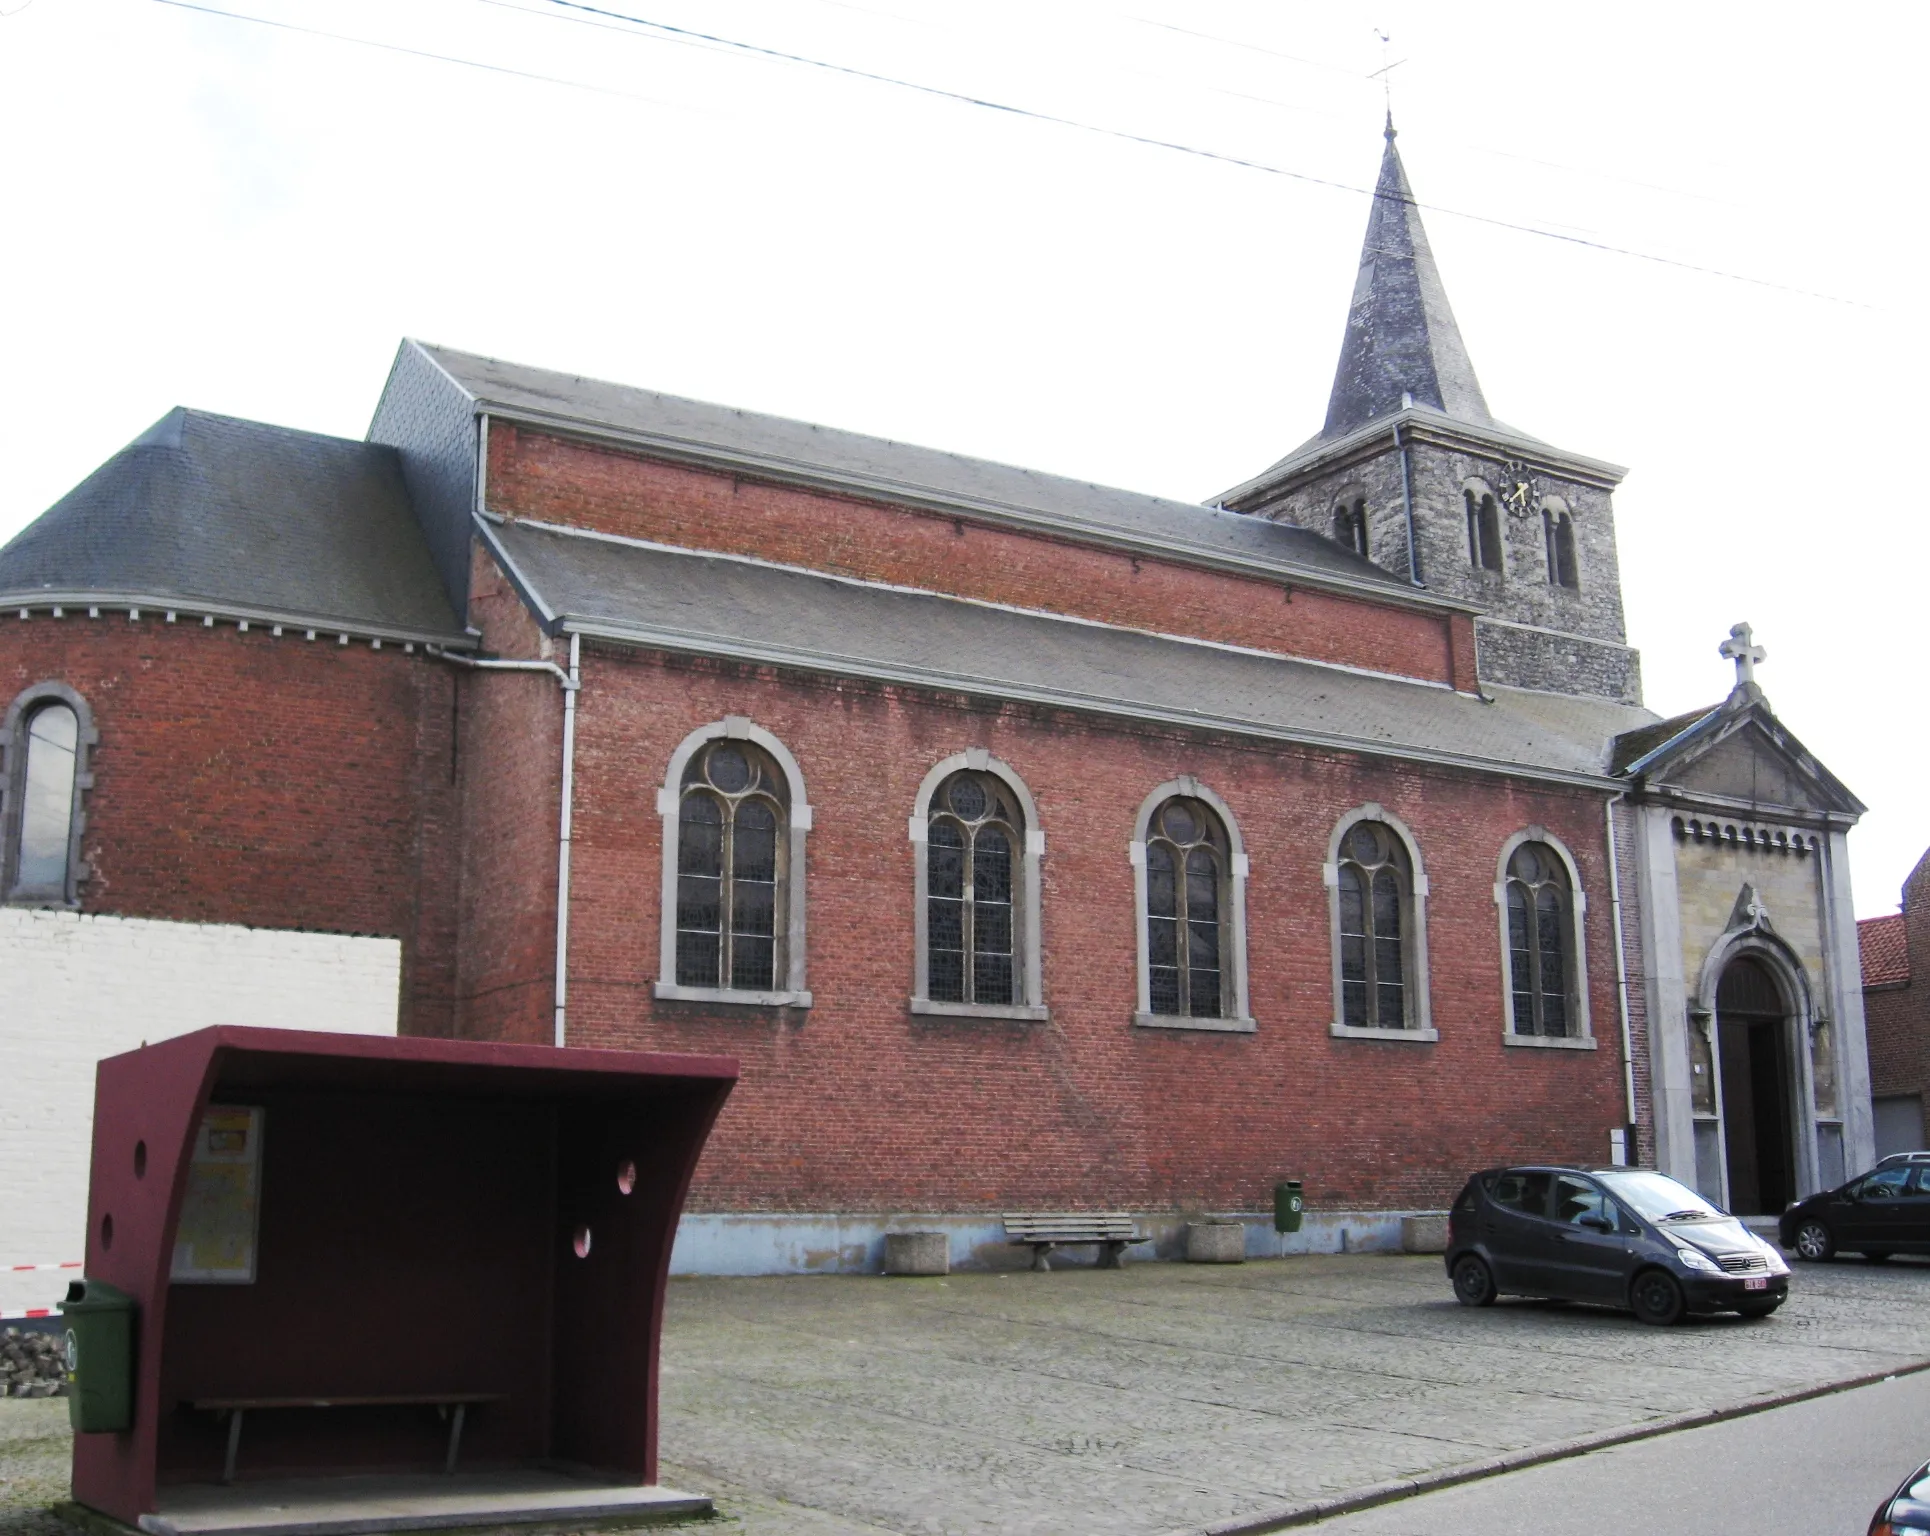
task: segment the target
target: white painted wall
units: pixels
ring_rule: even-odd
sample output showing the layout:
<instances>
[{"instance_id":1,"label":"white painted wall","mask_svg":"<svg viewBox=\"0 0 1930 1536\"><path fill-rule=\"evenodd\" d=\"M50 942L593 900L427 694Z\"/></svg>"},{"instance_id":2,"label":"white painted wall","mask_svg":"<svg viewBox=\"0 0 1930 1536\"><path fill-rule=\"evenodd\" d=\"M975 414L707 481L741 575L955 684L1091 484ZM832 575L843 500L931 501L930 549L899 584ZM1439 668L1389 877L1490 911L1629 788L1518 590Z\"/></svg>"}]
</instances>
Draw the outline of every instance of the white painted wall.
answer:
<instances>
[{"instance_id":1,"label":"white painted wall","mask_svg":"<svg viewBox=\"0 0 1930 1536\"><path fill-rule=\"evenodd\" d=\"M399 940L0 908L0 1312L47 1306L63 1296L67 1274L7 1274L4 1265L74 1261L83 1256L95 1064L99 1059L211 1025L229 1024L389 1035L397 1030L401 956Z\"/></svg>"}]
</instances>

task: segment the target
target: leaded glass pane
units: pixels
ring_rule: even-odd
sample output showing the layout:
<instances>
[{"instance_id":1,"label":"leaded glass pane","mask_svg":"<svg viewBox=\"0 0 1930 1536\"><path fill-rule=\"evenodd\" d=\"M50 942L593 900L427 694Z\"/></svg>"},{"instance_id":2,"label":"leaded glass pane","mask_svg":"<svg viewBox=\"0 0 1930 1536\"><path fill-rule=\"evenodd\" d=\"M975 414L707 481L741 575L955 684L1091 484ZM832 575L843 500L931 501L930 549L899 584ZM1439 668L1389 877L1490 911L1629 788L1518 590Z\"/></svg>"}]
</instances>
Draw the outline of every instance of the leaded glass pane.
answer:
<instances>
[{"instance_id":1,"label":"leaded glass pane","mask_svg":"<svg viewBox=\"0 0 1930 1536\"><path fill-rule=\"evenodd\" d=\"M21 887L54 891L66 895L77 764L78 724L76 712L65 704L51 704L34 711L28 722L16 883Z\"/></svg>"},{"instance_id":2,"label":"leaded glass pane","mask_svg":"<svg viewBox=\"0 0 1930 1536\"><path fill-rule=\"evenodd\" d=\"M1002 830L992 826L979 828L974 839L973 860L973 891L975 904L995 903L1010 904L1012 897L1012 875L1011 844Z\"/></svg>"},{"instance_id":3,"label":"leaded glass pane","mask_svg":"<svg viewBox=\"0 0 1930 1536\"><path fill-rule=\"evenodd\" d=\"M962 899L964 892L964 858L965 834L954 822L934 822L930 829L928 843L928 892L933 898Z\"/></svg>"},{"instance_id":4,"label":"leaded glass pane","mask_svg":"<svg viewBox=\"0 0 1930 1536\"><path fill-rule=\"evenodd\" d=\"M1155 842L1147 847L1147 883L1149 916L1171 918L1177 916L1177 890L1175 864L1172 849L1167 845Z\"/></svg>"},{"instance_id":5,"label":"leaded glass pane","mask_svg":"<svg viewBox=\"0 0 1930 1536\"><path fill-rule=\"evenodd\" d=\"M951 782L948 798L950 808L967 821L975 820L983 815L987 807L987 799L983 787L970 778L960 777Z\"/></svg>"},{"instance_id":6,"label":"leaded glass pane","mask_svg":"<svg viewBox=\"0 0 1930 1536\"><path fill-rule=\"evenodd\" d=\"M753 772L751 764L743 750L733 744L725 743L712 748L707 759L707 776L714 786L728 794L740 793L751 785Z\"/></svg>"},{"instance_id":7,"label":"leaded glass pane","mask_svg":"<svg viewBox=\"0 0 1930 1536\"><path fill-rule=\"evenodd\" d=\"M1566 926L1560 893L1551 886L1543 886L1536 896L1536 923L1539 948L1539 986L1543 1034L1564 1036L1567 1031L1565 944Z\"/></svg>"}]
</instances>

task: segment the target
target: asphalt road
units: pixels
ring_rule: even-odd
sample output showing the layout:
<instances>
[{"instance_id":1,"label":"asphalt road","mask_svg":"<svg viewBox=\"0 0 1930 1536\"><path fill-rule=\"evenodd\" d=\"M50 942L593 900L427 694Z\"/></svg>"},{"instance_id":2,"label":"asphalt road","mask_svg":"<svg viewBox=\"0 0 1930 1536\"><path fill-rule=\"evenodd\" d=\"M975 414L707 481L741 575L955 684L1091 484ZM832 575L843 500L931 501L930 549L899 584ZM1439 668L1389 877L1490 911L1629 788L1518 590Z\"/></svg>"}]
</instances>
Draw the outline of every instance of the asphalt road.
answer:
<instances>
[{"instance_id":1,"label":"asphalt road","mask_svg":"<svg viewBox=\"0 0 1930 1536\"><path fill-rule=\"evenodd\" d=\"M1930 1456L1930 1371L1699 1428L1676 1432L1339 1517L1309 1528L1326 1536L1595 1536L1601 1533L1743 1532L1759 1536L1863 1536L1871 1514L1908 1471Z\"/></svg>"}]
</instances>

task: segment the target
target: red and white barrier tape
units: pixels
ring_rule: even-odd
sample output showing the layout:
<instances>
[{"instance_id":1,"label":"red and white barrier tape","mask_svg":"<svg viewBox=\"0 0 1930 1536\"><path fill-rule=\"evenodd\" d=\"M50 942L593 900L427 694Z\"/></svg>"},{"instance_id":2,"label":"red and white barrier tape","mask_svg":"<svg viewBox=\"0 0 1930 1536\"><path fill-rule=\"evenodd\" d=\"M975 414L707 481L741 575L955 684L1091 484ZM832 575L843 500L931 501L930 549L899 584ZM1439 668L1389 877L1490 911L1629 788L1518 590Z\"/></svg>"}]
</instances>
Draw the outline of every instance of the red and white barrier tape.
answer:
<instances>
[{"instance_id":1,"label":"red and white barrier tape","mask_svg":"<svg viewBox=\"0 0 1930 1536\"><path fill-rule=\"evenodd\" d=\"M83 1267L83 1260L61 1263L16 1264L0 1266L0 1272L49 1271L79 1269Z\"/></svg>"},{"instance_id":2,"label":"red and white barrier tape","mask_svg":"<svg viewBox=\"0 0 1930 1536\"><path fill-rule=\"evenodd\" d=\"M8 1321L51 1317L58 1314L55 1308L38 1308L15 1311L0 1311L0 1321Z\"/></svg>"}]
</instances>

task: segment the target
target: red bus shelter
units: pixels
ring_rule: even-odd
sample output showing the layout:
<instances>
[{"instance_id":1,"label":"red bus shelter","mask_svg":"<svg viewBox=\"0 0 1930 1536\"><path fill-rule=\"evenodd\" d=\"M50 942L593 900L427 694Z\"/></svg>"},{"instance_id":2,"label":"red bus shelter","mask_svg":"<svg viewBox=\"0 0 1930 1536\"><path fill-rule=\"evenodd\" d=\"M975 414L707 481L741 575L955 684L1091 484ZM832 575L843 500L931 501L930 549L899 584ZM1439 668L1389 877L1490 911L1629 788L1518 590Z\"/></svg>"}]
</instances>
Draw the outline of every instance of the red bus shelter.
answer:
<instances>
[{"instance_id":1,"label":"red bus shelter","mask_svg":"<svg viewBox=\"0 0 1930 1536\"><path fill-rule=\"evenodd\" d=\"M730 1058L215 1027L102 1061L97 1075L86 1275L134 1298L131 1417L125 1430L76 1434L72 1485L78 1503L163 1536L571 1520L708 1507L708 1501L656 1488L659 1346L671 1245L697 1158L738 1072Z\"/></svg>"}]
</instances>

